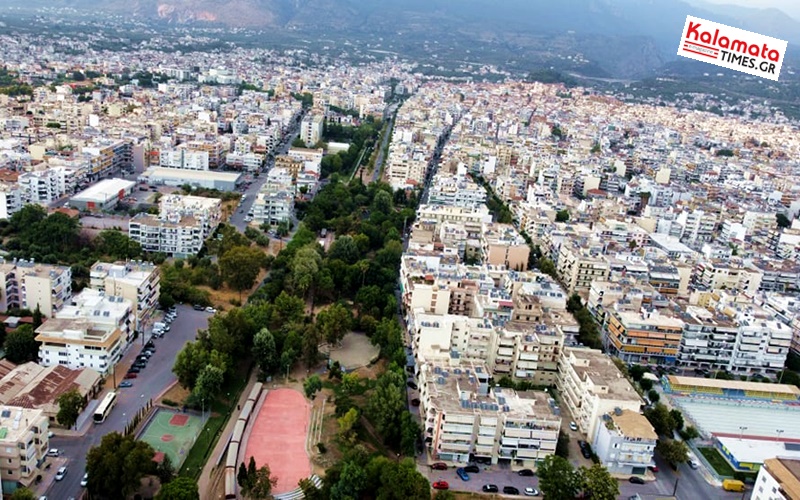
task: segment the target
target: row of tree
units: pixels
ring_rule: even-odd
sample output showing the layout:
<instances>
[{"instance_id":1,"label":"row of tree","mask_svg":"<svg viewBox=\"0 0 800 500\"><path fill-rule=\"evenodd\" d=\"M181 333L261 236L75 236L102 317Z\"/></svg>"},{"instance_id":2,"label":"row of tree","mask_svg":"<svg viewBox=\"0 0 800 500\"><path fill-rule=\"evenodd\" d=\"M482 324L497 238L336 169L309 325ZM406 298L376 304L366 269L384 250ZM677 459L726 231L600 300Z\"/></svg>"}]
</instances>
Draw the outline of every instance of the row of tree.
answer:
<instances>
[{"instance_id":1,"label":"row of tree","mask_svg":"<svg viewBox=\"0 0 800 500\"><path fill-rule=\"evenodd\" d=\"M581 467L576 470L568 460L556 455L550 455L541 462L536 470L539 478L539 486L545 498L549 500L571 500L581 493L588 493L593 500L615 500L619 495L619 485L617 480L611 476L607 469L600 464L594 464L589 468Z\"/></svg>"}]
</instances>

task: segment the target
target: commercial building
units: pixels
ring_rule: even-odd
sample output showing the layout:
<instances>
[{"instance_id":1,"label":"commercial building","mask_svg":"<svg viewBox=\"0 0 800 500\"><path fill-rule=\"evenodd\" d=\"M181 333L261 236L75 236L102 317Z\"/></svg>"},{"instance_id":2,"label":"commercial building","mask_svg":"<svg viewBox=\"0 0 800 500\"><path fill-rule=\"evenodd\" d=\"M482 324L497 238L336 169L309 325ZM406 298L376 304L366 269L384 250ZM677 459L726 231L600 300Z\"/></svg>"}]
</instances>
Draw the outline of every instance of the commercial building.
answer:
<instances>
[{"instance_id":1,"label":"commercial building","mask_svg":"<svg viewBox=\"0 0 800 500\"><path fill-rule=\"evenodd\" d=\"M592 441L601 420L601 415L620 409L639 413L643 401L631 384L622 374L613 362L610 357L598 350L579 348L565 348L559 361L557 386L561 395L561 401L569 410L581 431Z\"/></svg>"},{"instance_id":2,"label":"commercial building","mask_svg":"<svg viewBox=\"0 0 800 500\"><path fill-rule=\"evenodd\" d=\"M233 191L242 181L242 174L237 172L225 172L201 170L190 170L174 168L151 167L140 176L138 180L151 185L162 185L178 187L187 184L192 186L210 189L217 189L223 191Z\"/></svg>"},{"instance_id":3,"label":"commercial building","mask_svg":"<svg viewBox=\"0 0 800 500\"><path fill-rule=\"evenodd\" d=\"M760 469L751 493L750 500L800 500L800 459L794 459L777 457L766 459Z\"/></svg>"},{"instance_id":4,"label":"commercial building","mask_svg":"<svg viewBox=\"0 0 800 500\"><path fill-rule=\"evenodd\" d=\"M420 396L420 413L423 419L424 437L427 449L433 459L457 463L465 463L478 458L489 459L493 463L503 462L515 466L531 467L547 456L554 454L562 419L557 413L554 401L544 392L532 391L520 392L498 387L490 388L487 367L481 363L456 363L426 363L421 366L419 374Z\"/></svg>"},{"instance_id":5,"label":"commercial building","mask_svg":"<svg viewBox=\"0 0 800 500\"><path fill-rule=\"evenodd\" d=\"M39 350L39 363L44 366L62 365L72 369L89 368L96 370L105 376L114 367L121 357L126 341L120 329L98 324L88 319L81 318L77 319L51 319L41 325L36 331L36 341L41 343Z\"/></svg>"},{"instance_id":6,"label":"commercial building","mask_svg":"<svg viewBox=\"0 0 800 500\"><path fill-rule=\"evenodd\" d=\"M69 201L70 206L79 210L96 211L110 210L115 208L120 201L131 194L136 183L135 182L122 179L106 179L100 181L74 196Z\"/></svg>"},{"instance_id":7,"label":"commercial building","mask_svg":"<svg viewBox=\"0 0 800 500\"><path fill-rule=\"evenodd\" d=\"M32 409L2 405L0 409L0 476L3 494L10 494L20 487L28 487L32 485L38 476L42 474L46 454L49 448L48 428L48 420L41 409Z\"/></svg>"},{"instance_id":8,"label":"commercial building","mask_svg":"<svg viewBox=\"0 0 800 500\"><path fill-rule=\"evenodd\" d=\"M160 275L158 266L150 262L136 261L112 263L98 262L93 265L90 271L90 287L107 295L124 297L126 300L130 301L134 317L133 329L139 332L143 332L151 321L157 309L160 292Z\"/></svg>"},{"instance_id":9,"label":"commercial building","mask_svg":"<svg viewBox=\"0 0 800 500\"><path fill-rule=\"evenodd\" d=\"M638 412L618 408L601 416L596 435L592 442L592 448L604 466L613 474L645 475L648 467L655 464L653 456L658 436L647 418Z\"/></svg>"}]
</instances>

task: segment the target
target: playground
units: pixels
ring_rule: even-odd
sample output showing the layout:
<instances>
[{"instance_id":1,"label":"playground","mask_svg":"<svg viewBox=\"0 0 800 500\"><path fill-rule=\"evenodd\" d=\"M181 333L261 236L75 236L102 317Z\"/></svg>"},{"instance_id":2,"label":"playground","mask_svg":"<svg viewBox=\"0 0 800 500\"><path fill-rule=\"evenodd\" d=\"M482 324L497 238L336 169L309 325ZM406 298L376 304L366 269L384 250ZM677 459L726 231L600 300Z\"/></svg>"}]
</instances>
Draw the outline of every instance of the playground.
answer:
<instances>
[{"instance_id":1,"label":"playground","mask_svg":"<svg viewBox=\"0 0 800 500\"><path fill-rule=\"evenodd\" d=\"M160 462L164 454L169 456L175 469L179 469L203 427L203 421L201 417L162 408L158 408L137 438L151 445L157 451L155 460Z\"/></svg>"},{"instance_id":2,"label":"playground","mask_svg":"<svg viewBox=\"0 0 800 500\"><path fill-rule=\"evenodd\" d=\"M247 463L250 456L254 457L257 467L268 465L272 474L278 481L274 489L275 494L286 493L297 488L299 480L311 476L311 470L309 458L306 452L306 439L309 422L310 407L302 393L292 389L281 388L268 390L257 414L251 423L252 428L247 439L245 451L240 460Z\"/></svg>"}]
</instances>

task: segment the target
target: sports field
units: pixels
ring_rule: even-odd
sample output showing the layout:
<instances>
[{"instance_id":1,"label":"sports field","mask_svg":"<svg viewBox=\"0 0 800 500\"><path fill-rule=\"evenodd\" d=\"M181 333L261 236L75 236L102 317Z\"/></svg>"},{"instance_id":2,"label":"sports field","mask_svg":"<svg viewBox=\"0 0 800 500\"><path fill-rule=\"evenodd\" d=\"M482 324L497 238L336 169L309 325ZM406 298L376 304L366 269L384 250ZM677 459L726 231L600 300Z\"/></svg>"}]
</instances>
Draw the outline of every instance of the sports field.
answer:
<instances>
[{"instance_id":1,"label":"sports field","mask_svg":"<svg viewBox=\"0 0 800 500\"><path fill-rule=\"evenodd\" d=\"M165 454L169 456L176 470L179 469L192 446L197 436L203 427L202 419L198 416L181 413L171 410L158 408L155 414L140 434L139 439L150 444L156 451L156 460L160 461L159 455Z\"/></svg>"}]
</instances>

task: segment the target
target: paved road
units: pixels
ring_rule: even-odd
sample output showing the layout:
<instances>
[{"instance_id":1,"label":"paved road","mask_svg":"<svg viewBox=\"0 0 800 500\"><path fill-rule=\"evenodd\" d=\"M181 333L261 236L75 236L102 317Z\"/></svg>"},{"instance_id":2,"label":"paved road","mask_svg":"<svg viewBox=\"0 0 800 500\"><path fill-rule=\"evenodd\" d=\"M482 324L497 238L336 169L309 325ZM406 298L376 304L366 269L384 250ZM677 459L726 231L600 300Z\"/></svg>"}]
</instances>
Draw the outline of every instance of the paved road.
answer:
<instances>
[{"instance_id":1,"label":"paved road","mask_svg":"<svg viewBox=\"0 0 800 500\"><path fill-rule=\"evenodd\" d=\"M237 228L242 233L249 223L243 221L252 207L257 195L267 178L267 174L274 164L274 160L268 160L261 174L254 181L248 189L242 193L247 195L247 197L232 214L230 218L229 223ZM287 153L292 143L299 133L299 121L298 124L294 125L287 134L284 140L276 149L276 156Z\"/></svg>"},{"instance_id":2,"label":"paved road","mask_svg":"<svg viewBox=\"0 0 800 500\"><path fill-rule=\"evenodd\" d=\"M171 330L162 339L155 339L156 351L147 366L133 382L133 387L119 389L118 403L105 422L97 425L87 422L88 430L85 435L77 437L53 437L50 441L50 446L62 450L62 456L67 458L68 473L63 481L51 484L46 493L49 499L79 498L81 493L80 480L85 470L85 457L91 447L99 444L104 434L115 431L122 432L130 418L150 399L154 399L177 379L171 371L177 353L187 341L195 339L197 330L207 328L209 313L193 310L191 306L181 305L178 309L178 316L171 326ZM116 379L118 384L130 365L141 350L142 340L138 338L129 348L124 358L118 365Z\"/></svg>"},{"instance_id":3,"label":"paved road","mask_svg":"<svg viewBox=\"0 0 800 500\"><path fill-rule=\"evenodd\" d=\"M385 160L383 153L388 142L389 138L392 134L393 127L394 113L399 105L397 102L387 107L384 113L384 117L388 116L387 126L380 145L375 162L375 166L372 177L372 182L376 182L380 180L379 177L382 165Z\"/></svg>"}]
</instances>

